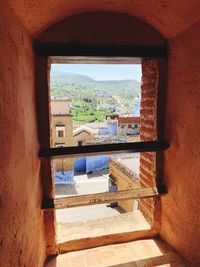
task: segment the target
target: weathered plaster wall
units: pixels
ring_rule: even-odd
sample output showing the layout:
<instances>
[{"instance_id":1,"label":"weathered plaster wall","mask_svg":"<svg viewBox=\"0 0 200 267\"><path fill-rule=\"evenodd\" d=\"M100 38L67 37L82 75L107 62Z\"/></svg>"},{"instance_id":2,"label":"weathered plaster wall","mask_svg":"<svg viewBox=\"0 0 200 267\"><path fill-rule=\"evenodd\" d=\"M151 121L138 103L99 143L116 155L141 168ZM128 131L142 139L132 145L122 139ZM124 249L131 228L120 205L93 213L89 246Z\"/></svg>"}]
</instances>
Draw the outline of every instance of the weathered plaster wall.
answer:
<instances>
[{"instance_id":1,"label":"weathered plaster wall","mask_svg":"<svg viewBox=\"0 0 200 267\"><path fill-rule=\"evenodd\" d=\"M19 16L24 24L31 34L35 35L36 33L41 32L60 20L68 16L85 12L118 12L131 15L132 16L137 17L151 25L160 31L166 37L175 36L199 20L199 14L200 2L199 0L183 1L182 2L173 0L174 1L142 0L101 0L55 0L48 0L48 5L46 0L35 0L31 1L23 0L7 0Z\"/></svg>"},{"instance_id":2,"label":"weathered plaster wall","mask_svg":"<svg viewBox=\"0 0 200 267\"><path fill-rule=\"evenodd\" d=\"M170 142L170 148L165 152L164 163L164 181L168 189L168 195L162 198L162 222L160 235L165 240L184 256L192 262L194 266L200 266L200 255L199 251L200 237L200 229L199 225L200 219L200 166L199 162L200 156L200 125L199 121L200 115L200 50L199 46L200 40L200 23L194 26L178 37L169 41L169 50L168 84L167 97L166 115L165 138Z\"/></svg>"},{"instance_id":3,"label":"weathered plaster wall","mask_svg":"<svg viewBox=\"0 0 200 267\"><path fill-rule=\"evenodd\" d=\"M161 44L165 41L161 34L152 27L140 20L127 15L116 13L105 13L85 13L68 17L54 25L36 37L36 38L43 42L49 43L53 42L62 43L90 43L105 44L134 44L138 45L145 44Z\"/></svg>"},{"instance_id":4,"label":"weathered plaster wall","mask_svg":"<svg viewBox=\"0 0 200 267\"><path fill-rule=\"evenodd\" d=\"M0 157L0 224L0 266L9 267L30 267L43 266L43 262L45 257L45 243L43 231L43 218L40 207L41 201L40 176L39 177L40 162L37 156L38 152L34 90L34 61L30 39L10 8L7 6L6 1L0 1L0 57L0 116L1 120L0 135L1 140Z\"/></svg>"}]
</instances>

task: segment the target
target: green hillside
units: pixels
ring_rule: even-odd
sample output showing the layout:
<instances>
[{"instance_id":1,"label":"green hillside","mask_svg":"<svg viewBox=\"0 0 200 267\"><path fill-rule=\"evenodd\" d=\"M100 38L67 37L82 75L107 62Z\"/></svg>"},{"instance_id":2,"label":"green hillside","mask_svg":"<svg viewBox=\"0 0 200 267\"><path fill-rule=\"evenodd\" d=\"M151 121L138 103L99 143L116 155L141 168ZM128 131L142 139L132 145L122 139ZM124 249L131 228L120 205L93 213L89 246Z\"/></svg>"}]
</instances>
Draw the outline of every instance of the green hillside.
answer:
<instances>
[{"instance_id":1,"label":"green hillside","mask_svg":"<svg viewBox=\"0 0 200 267\"><path fill-rule=\"evenodd\" d=\"M88 76L73 73L69 73L58 71L53 71L51 74L51 96L59 98L70 97L72 106L71 111L75 123L82 124L88 122L100 121L104 121L105 115L113 112L123 114L127 114L132 113L133 105L133 101L136 96L140 93L140 83L135 80L105 81L96 81Z\"/></svg>"}]
</instances>

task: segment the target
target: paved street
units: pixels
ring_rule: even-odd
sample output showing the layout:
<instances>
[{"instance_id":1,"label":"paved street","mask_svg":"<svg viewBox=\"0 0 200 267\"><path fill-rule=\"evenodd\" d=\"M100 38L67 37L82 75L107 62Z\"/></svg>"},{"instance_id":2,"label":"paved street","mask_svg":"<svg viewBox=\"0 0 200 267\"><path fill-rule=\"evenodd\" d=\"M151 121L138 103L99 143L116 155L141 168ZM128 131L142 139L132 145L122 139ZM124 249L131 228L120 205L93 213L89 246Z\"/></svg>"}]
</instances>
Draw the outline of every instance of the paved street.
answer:
<instances>
[{"instance_id":1,"label":"paved street","mask_svg":"<svg viewBox=\"0 0 200 267\"><path fill-rule=\"evenodd\" d=\"M76 183L74 184L56 184L56 197L78 195L90 194L95 193L104 192L109 190L109 179L108 170L104 170L100 171L97 171L90 174L86 174L78 175L75 176L74 179Z\"/></svg>"},{"instance_id":2,"label":"paved street","mask_svg":"<svg viewBox=\"0 0 200 267\"><path fill-rule=\"evenodd\" d=\"M75 195L92 194L94 193L105 192L109 190L109 178L107 169L102 171L94 172L91 174L86 174L75 176L76 184L56 184L56 197L70 196ZM110 217L115 216L124 212L118 208L112 208L105 206L108 204L101 204L97 205L81 207L57 210L56 213L56 218L58 223L84 222L101 218Z\"/></svg>"}]
</instances>

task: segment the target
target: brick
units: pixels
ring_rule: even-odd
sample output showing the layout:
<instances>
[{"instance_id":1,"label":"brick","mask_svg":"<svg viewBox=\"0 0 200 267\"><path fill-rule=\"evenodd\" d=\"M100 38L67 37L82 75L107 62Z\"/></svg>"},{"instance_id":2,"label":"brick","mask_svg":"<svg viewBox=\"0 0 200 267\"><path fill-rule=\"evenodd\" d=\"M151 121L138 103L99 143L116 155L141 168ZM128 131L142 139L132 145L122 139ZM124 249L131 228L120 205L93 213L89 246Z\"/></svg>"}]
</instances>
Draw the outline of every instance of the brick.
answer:
<instances>
[{"instance_id":1,"label":"brick","mask_svg":"<svg viewBox=\"0 0 200 267\"><path fill-rule=\"evenodd\" d=\"M150 224L151 225L153 225L154 220L154 216L153 213L148 210L149 209L144 206L146 205L143 205L142 201L139 205L139 209L140 209L147 220Z\"/></svg>"},{"instance_id":2,"label":"brick","mask_svg":"<svg viewBox=\"0 0 200 267\"><path fill-rule=\"evenodd\" d=\"M155 180L155 176L146 172L142 169L141 168L140 177L140 182L143 181L147 183L150 181L154 184L155 184L156 178Z\"/></svg>"},{"instance_id":3,"label":"brick","mask_svg":"<svg viewBox=\"0 0 200 267\"><path fill-rule=\"evenodd\" d=\"M141 160L142 158L148 161L148 162L152 162L154 164L155 163L155 159L154 155L151 154L147 152L148 153L141 153L140 156Z\"/></svg>"},{"instance_id":4,"label":"brick","mask_svg":"<svg viewBox=\"0 0 200 267\"><path fill-rule=\"evenodd\" d=\"M155 129L151 128L147 128L147 127L142 125L140 129L140 130L143 134L147 134L148 135L152 134L152 137L155 136L156 132L155 134Z\"/></svg>"},{"instance_id":5,"label":"brick","mask_svg":"<svg viewBox=\"0 0 200 267\"><path fill-rule=\"evenodd\" d=\"M155 185L156 184L152 181L145 179L144 179L140 181L140 186L143 187L150 187Z\"/></svg>"},{"instance_id":6,"label":"brick","mask_svg":"<svg viewBox=\"0 0 200 267\"><path fill-rule=\"evenodd\" d=\"M156 141L156 136L154 136L154 138L149 135L145 134L143 135L142 136L140 140L143 141Z\"/></svg>"},{"instance_id":7,"label":"brick","mask_svg":"<svg viewBox=\"0 0 200 267\"><path fill-rule=\"evenodd\" d=\"M142 63L142 80L141 93L142 97L141 106L141 116L140 141L152 141L157 139L157 104L158 82L158 71L157 60L151 59L144 59ZM149 153L141 153L140 162L140 185L144 187L151 186L155 185L156 176L155 167L156 160L155 153L147 152ZM143 212L145 216L150 223L153 223L154 213L154 199L145 199L140 201L139 205L139 209Z\"/></svg>"},{"instance_id":8,"label":"brick","mask_svg":"<svg viewBox=\"0 0 200 267\"><path fill-rule=\"evenodd\" d=\"M142 84L141 87L143 91L143 93L147 93L151 91L154 91L156 94L156 85L155 80L152 80L152 82L150 84L145 82L145 83Z\"/></svg>"},{"instance_id":9,"label":"brick","mask_svg":"<svg viewBox=\"0 0 200 267\"><path fill-rule=\"evenodd\" d=\"M155 94L155 89L152 88L151 90L147 91L141 93L142 97L151 97L155 98L156 97Z\"/></svg>"},{"instance_id":10,"label":"brick","mask_svg":"<svg viewBox=\"0 0 200 267\"><path fill-rule=\"evenodd\" d=\"M142 126L143 125L146 125L144 126L149 125L155 127L156 125L156 124L155 120L150 119L143 117L142 117L140 122Z\"/></svg>"},{"instance_id":11,"label":"brick","mask_svg":"<svg viewBox=\"0 0 200 267\"><path fill-rule=\"evenodd\" d=\"M154 111L152 109L142 108L141 109L141 117L144 113L144 115L154 115Z\"/></svg>"},{"instance_id":12,"label":"brick","mask_svg":"<svg viewBox=\"0 0 200 267\"><path fill-rule=\"evenodd\" d=\"M153 165L151 161L151 163L144 159L145 158L140 158L140 164L141 164L147 167L148 168L153 170L154 168L154 163Z\"/></svg>"},{"instance_id":13,"label":"brick","mask_svg":"<svg viewBox=\"0 0 200 267\"><path fill-rule=\"evenodd\" d=\"M140 170L141 174L143 174L150 179L155 179L155 171L153 169L149 169L145 167L147 166L140 164Z\"/></svg>"}]
</instances>

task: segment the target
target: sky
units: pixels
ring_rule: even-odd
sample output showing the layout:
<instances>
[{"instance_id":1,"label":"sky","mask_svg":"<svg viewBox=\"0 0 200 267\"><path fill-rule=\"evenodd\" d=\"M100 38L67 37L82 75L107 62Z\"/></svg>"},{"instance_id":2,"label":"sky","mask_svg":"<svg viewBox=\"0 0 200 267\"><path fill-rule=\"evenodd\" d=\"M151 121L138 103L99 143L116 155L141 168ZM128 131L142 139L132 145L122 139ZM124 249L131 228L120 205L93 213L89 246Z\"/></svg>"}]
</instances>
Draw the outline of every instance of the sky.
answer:
<instances>
[{"instance_id":1,"label":"sky","mask_svg":"<svg viewBox=\"0 0 200 267\"><path fill-rule=\"evenodd\" d=\"M75 73L89 76L90 77L95 80L116 80L133 79L139 81L141 81L141 65L139 64L52 64L51 66L51 70L58 70L66 72Z\"/></svg>"}]
</instances>

